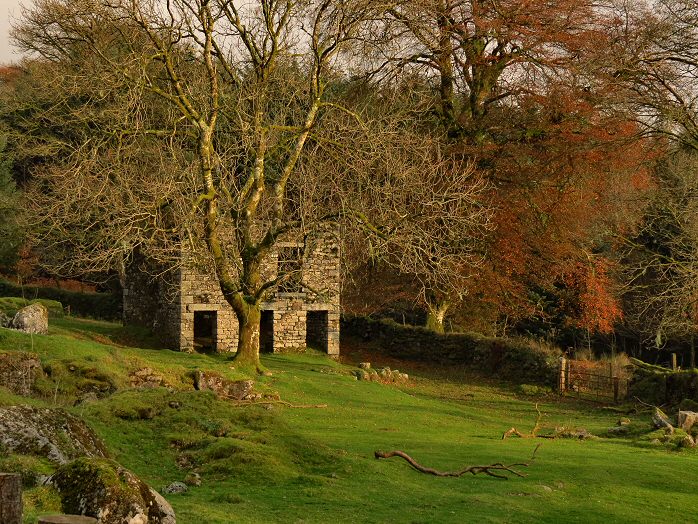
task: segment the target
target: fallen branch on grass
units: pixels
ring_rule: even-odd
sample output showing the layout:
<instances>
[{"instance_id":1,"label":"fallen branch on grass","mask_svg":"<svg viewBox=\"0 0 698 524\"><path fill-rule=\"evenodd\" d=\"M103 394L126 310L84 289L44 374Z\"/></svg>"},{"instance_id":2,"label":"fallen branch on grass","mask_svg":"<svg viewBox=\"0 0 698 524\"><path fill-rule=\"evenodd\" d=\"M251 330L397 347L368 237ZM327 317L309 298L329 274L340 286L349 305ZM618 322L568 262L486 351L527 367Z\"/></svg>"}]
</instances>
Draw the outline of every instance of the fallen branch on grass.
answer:
<instances>
[{"instance_id":1,"label":"fallen branch on grass","mask_svg":"<svg viewBox=\"0 0 698 524\"><path fill-rule=\"evenodd\" d=\"M497 478L504 479L508 479L507 473L520 477L527 476L513 468L518 467L528 467L535 458L536 453L541 444L537 444L530 459L528 462L516 463L506 465L502 463L496 463L488 465L479 465L467 466L457 471L439 471L435 469L422 466L407 454L402 451L398 450L387 452L379 451L375 451L374 455L376 459L389 458L396 456L401 457L410 464L413 468L422 473L428 474L440 477L460 477L468 473L476 475L480 473Z\"/></svg>"},{"instance_id":2,"label":"fallen branch on grass","mask_svg":"<svg viewBox=\"0 0 698 524\"><path fill-rule=\"evenodd\" d=\"M537 414L537 418L533 428L530 433L523 433L513 427L503 433L502 440L514 435L523 438L534 438L553 439L560 438L584 440L597 438L585 429L581 428L573 428L562 426L556 427L552 433L541 435L537 434L542 427L541 422L542 416L537 403L535 407Z\"/></svg>"},{"instance_id":3,"label":"fallen branch on grass","mask_svg":"<svg viewBox=\"0 0 698 524\"><path fill-rule=\"evenodd\" d=\"M541 427L542 414L539 409L536 402L535 408L538 415L535 423L533 428L530 433L523 433L513 427L503 433L502 440L503 440L513 435L515 435L521 438L555 438L555 435L539 435L537 434Z\"/></svg>"},{"instance_id":4,"label":"fallen branch on grass","mask_svg":"<svg viewBox=\"0 0 698 524\"><path fill-rule=\"evenodd\" d=\"M247 401L243 400L238 401L233 401L232 404L236 407L240 407L254 405L263 405L278 404L283 405L287 407L299 409L324 408L328 408L327 404L306 405L300 404L294 404L286 401L280 400L251 400Z\"/></svg>"}]
</instances>

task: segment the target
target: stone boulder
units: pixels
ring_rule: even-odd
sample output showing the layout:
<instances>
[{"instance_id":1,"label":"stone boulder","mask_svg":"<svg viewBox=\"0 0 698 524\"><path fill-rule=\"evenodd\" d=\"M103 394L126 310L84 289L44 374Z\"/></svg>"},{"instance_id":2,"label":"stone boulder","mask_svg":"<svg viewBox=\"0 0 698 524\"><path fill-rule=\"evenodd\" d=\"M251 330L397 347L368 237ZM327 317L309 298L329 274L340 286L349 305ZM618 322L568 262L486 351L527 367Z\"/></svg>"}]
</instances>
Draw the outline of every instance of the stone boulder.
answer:
<instances>
[{"instance_id":1,"label":"stone boulder","mask_svg":"<svg viewBox=\"0 0 698 524\"><path fill-rule=\"evenodd\" d=\"M691 411L678 411L678 424L685 432L690 433L694 425L698 420L698 413Z\"/></svg>"},{"instance_id":2,"label":"stone boulder","mask_svg":"<svg viewBox=\"0 0 698 524\"><path fill-rule=\"evenodd\" d=\"M39 303L35 303L27 306L19 310L15 315L11 324L12 328L26 333L37 334L48 334L48 309L43 305Z\"/></svg>"},{"instance_id":3,"label":"stone boulder","mask_svg":"<svg viewBox=\"0 0 698 524\"><path fill-rule=\"evenodd\" d=\"M33 353L19 352L8 352L6 353L0 353L0 384L14 393L18 395L26 396L30 395L36 379L44 375L41 363L37 355Z\"/></svg>"},{"instance_id":4,"label":"stone boulder","mask_svg":"<svg viewBox=\"0 0 698 524\"><path fill-rule=\"evenodd\" d=\"M176 524L175 514L170 504L160 495L131 472L111 460L83 457L57 469L51 480L60 494L63 512L96 517L99 524Z\"/></svg>"},{"instance_id":5,"label":"stone boulder","mask_svg":"<svg viewBox=\"0 0 698 524\"><path fill-rule=\"evenodd\" d=\"M659 408L656 407L652 416L652 422L656 428L665 428L671 432L673 432L674 428L666 414Z\"/></svg>"},{"instance_id":6,"label":"stone boulder","mask_svg":"<svg viewBox=\"0 0 698 524\"><path fill-rule=\"evenodd\" d=\"M218 373L207 371L196 371L194 375L194 386L196 390L207 391L213 391L219 398L235 400L255 400L261 396L253 391L254 385L254 381L250 380L244 380L232 381L223 377Z\"/></svg>"},{"instance_id":7,"label":"stone boulder","mask_svg":"<svg viewBox=\"0 0 698 524\"><path fill-rule=\"evenodd\" d=\"M176 481L171 483L167 486L162 489L163 493L168 494L177 494L186 493L188 490L188 486L185 482Z\"/></svg>"},{"instance_id":8,"label":"stone boulder","mask_svg":"<svg viewBox=\"0 0 698 524\"><path fill-rule=\"evenodd\" d=\"M7 452L44 457L54 463L61 465L81 456L98 457L106 458L108 454L105 446L99 438L83 421L61 409L38 408L27 406L0 407L0 448Z\"/></svg>"}]
</instances>

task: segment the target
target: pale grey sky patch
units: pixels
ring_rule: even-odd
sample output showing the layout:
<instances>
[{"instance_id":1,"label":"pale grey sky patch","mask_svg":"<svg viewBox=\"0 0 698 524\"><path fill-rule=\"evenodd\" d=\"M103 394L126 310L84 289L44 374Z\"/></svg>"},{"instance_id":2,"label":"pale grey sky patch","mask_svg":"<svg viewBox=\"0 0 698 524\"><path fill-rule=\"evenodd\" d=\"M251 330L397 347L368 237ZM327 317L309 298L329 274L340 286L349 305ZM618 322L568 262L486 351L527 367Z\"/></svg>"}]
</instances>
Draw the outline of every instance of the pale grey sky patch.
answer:
<instances>
[{"instance_id":1,"label":"pale grey sky patch","mask_svg":"<svg viewBox=\"0 0 698 524\"><path fill-rule=\"evenodd\" d=\"M26 5L32 2L30 0L0 0L0 64L7 64L20 58L20 56L16 49L12 48L9 39L10 22L16 20L20 12L20 4Z\"/></svg>"}]
</instances>

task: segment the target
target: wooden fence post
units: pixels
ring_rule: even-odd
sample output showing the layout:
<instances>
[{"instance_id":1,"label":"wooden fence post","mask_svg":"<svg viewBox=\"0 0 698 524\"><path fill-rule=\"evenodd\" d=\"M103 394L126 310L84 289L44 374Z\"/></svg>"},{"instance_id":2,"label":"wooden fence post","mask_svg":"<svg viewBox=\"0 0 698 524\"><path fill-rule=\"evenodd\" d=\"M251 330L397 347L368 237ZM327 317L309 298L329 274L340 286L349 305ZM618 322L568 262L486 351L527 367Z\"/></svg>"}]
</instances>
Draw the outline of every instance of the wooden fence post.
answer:
<instances>
[{"instance_id":1,"label":"wooden fence post","mask_svg":"<svg viewBox=\"0 0 698 524\"><path fill-rule=\"evenodd\" d=\"M560 394L564 394L566 387L566 357L560 357L559 362L560 362L559 369L558 389Z\"/></svg>"},{"instance_id":2,"label":"wooden fence post","mask_svg":"<svg viewBox=\"0 0 698 524\"><path fill-rule=\"evenodd\" d=\"M677 360L676 353L672 353L672 370L675 371L677 370Z\"/></svg>"},{"instance_id":3,"label":"wooden fence post","mask_svg":"<svg viewBox=\"0 0 698 524\"><path fill-rule=\"evenodd\" d=\"M4 473L0 473L0 524L22 524L22 483L20 474Z\"/></svg>"},{"instance_id":4,"label":"wooden fence post","mask_svg":"<svg viewBox=\"0 0 698 524\"><path fill-rule=\"evenodd\" d=\"M614 376L612 377L613 385L613 389L614 403L617 403L619 399L619 378L618 376Z\"/></svg>"}]
</instances>

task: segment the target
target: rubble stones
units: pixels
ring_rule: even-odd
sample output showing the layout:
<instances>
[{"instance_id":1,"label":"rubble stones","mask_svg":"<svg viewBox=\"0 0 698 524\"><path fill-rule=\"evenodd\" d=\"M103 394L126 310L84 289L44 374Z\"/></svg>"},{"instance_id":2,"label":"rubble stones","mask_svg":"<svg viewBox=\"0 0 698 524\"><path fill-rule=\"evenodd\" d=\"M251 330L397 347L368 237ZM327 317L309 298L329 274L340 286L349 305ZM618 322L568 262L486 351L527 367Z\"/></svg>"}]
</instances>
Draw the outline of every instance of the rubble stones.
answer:
<instances>
[{"instance_id":1,"label":"rubble stones","mask_svg":"<svg viewBox=\"0 0 698 524\"><path fill-rule=\"evenodd\" d=\"M691 435L684 435L678 444L679 447L686 448L693 448L697 445L694 439Z\"/></svg>"},{"instance_id":2,"label":"rubble stones","mask_svg":"<svg viewBox=\"0 0 698 524\"><path fill-rule=\"evenodd\" d=\"M130 375L130 381L131 387L141 389L150 389L159 387L165 385L163 377L148 367L145 367L137 370Z\"/></svg>"},{"instance_id":3,"label":"rubble stones","mask_svg":"<svg viewBox=\"0 0 698 524\"><path fill-rule=\"evenodd\" d=\"M386 383L403 383L408 381L410 376L397 370L392 370L388 367L376 369L370 367L370 363L361 363L359 369L353 371L352 374L357 380L372 381ZM362 364L367 364L367 367L361 367Z\"/></svg>"},{"instance_id":4,"label":"rubble stones","mask_svg":"<svg viewBox=\"0 0 698 524\"><path fill-rule=\"evenodd\" d=\"M203 391L207 390L212 391L220 398L236 400L253 400L261 397L260 395L253 392L254 381L250 380L244 380L232 381L223 377L218 373L206 371L196 371L194 377L194 385L195 389Z\"/></svg>"},{"instance_id":5,"label":"rubble stones","mask_svg":"<svg viewBox=\"0 0 698 524\"><path fill-rule=\"evenodd\" d=\"M667 416L661 409L655 408L654 412L652 416L652 422L656 428L668 428L672 433L674 429Z\"/></svg>"},{"instance_id":6,"label":"rubble stones","mask_svg":"<svg viewBox=\"0 0 698 524\"><path fill-rule=\"evenodd\" d=\"M179 494L184 493L188 491L188 487L186 483L175 481L170 484L163 489L164 494Z\"/></svg>"},{"instance_id":7,"label":"rubble stones","mask_svg":"<svg viewBox=\"0 0 698 524\"><path fill-rule=\"evenodd\" d=\"M197 487L201 485L201 483L202 483L200 474L195 472L189 472L186 476L184 480L184 483L189 486L193 486Z\"/></svg>"}]
</instances>

